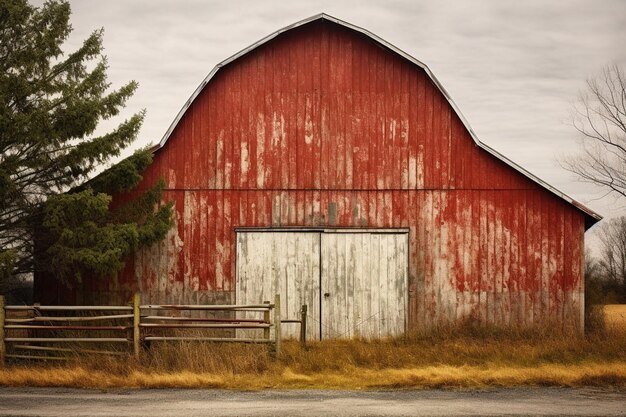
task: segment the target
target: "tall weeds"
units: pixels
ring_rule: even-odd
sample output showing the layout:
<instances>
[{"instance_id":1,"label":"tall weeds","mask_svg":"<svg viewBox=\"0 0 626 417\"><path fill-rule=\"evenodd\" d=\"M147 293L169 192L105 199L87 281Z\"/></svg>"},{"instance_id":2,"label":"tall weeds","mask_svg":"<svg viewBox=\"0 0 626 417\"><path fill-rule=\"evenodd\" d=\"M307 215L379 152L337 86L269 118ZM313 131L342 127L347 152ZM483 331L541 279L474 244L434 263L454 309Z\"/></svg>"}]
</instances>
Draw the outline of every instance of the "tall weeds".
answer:
<instances>
[{"instance_id":1,"label":"tall weeds","mask_svg":"<svg viewBox=\"0 0 626 417\"><path fill-rule=\"evenodd\" d=\"M578 385L609 385L626 387L626 333L623 329L586 335L555 333L546 330L521 330L465 327L461 328L445 328L401 338L375 341L359 340L313 341L304 349L295 341L285 341L280 358L273 358L268 346L229 344L211 344L196 342L171 342L153 343L138 362L131 357L81 357L63 364L45 364L21 363L0 371L0 385L44 385L104 388L121 386L130 387L214 387L243 389L315 387L319 388L466 387L533 385L573 386Z\"/></svg>"}]
</instances>

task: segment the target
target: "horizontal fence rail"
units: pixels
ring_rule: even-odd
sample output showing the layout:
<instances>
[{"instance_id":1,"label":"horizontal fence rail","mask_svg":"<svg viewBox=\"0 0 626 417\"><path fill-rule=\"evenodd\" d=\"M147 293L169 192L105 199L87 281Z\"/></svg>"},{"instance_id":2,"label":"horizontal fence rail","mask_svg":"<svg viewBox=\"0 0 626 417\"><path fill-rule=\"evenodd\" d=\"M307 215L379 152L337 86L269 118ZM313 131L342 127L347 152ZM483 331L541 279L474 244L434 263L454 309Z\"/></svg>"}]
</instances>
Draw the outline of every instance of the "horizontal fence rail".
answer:
<instances>
[{"instance_id":1,"label":"horizontal fence rail","mask_svg":"<svg viewBox=\"0 0 626 417\"><path fill-rule=\"evenodd\" d=\"M141 323L139 327L150 328L175 328L179 329L194 328L207 328L230 329L258 329L271 328L270 324L243 324L235 323L231 324L213 323L200 324L196 323L182 324L170 324L148 323Z\"/></svg>"},{"instance_id":2,"label":"horizontal fence rail","mask_svg":"<svg viewBox=\"0 0 626 417\"><path fill-rule=\"evenodd\" d=\"M125 352L109 351L87 349L74 349L54 347L41 346L25 345L16 345L13 347L23 350L43 351L48 352L55 352L76 353L99 354L117 356L123 356L127 354Z\"/></svg>"},{"instance_id":3,"label":"horizontal fence rail","mask_svg":"<svg viewBox=\"0 0 626 417\"><path fill-rule=\"evenodd\" d=\"M136 292L129 306L44 306L36 304L27 306L5 305L4 297L0 296L0 366L4 365L7 358L22 359L68 360L72 354L96 354L122 356L132 354L138 359L151 342L176 341L269 344L275 356L280 354L281 342L280 296L276 295L273 301L260 304L238 305L141 305L140 294ZM302 306L301 320L282 320L282 323L300 323L301 344L305 344L306 324L306 306ZM237 312L262 313L256 318L237 318ZM249 337L253 331L259 331L260 337ZM101 344L96 349L79 346L83 344L90 346ZM123 350L117 350L114 345L121 346ZM194 312L205 316L194 317Z\"/></svg>"},{"instance_id":4,"label":"horizontal fence rail","mask_svg":"<svg viewBox=\"0 0 626 417\"><path fill-rule=\"evenodd\" d=\"M132 307L126 306L46 306L34 305L32 306L6 306L4 307L6 311L26 311L30 310L43 311L132 311Z\"/></svg>"},{"instance_id":5,"label":"horizontal fence rail","mask_svg":"<svg viewBox=\"0 0 626 417\"><path fill-rule=\"evenodd\" d=\"M201 337L161 337L149 336L144 339L147 341L200 341L223 342L248 343L274 343L274 341L266 339L235 338L223 338Z\"/></svg>"},{"instance_id":6,"label":"horizontal fence rail","mask_svg":"<svg viewBox=\"0 0 626 417\"><path fill-rule=\"evenodd\" d=\"M263 311L274 308L275 304L259 304L257 305L142 305L139 307L143 310L205 310L228 311L249 311L254 310Z\"/></svg>"},{"instance_id":7,"label":"horizontal fence rail","mask_svg":"<svg viewBox=\"0 0 626 417\"><path fill-rule=\"evenodd\" d=\"M59 338L51 337L44 338L34 337L7 337L3 340L6 342L31 342L54 343L128 343L130 339L124 338L105 338L83 337L85 338L77 337L63 337Z\"/></svg>"},{"instance_id":8,"label":"horizontal fence rail","mask_svg":"<svg viewBox=\"0 0 626 417\"><path fill-rule=\"evenodd\" d=\"M212 318L181 317L157 316L142 316L142 319L150 320L165 321L172 321L195 322L242 322L261 323L265 322L261 319L239 319L241 318L234 319Z\"/></svg>"},{"instance_id":9,"label":"horizontal fence rail","mask_svg":"<svg viewBox=\"0 0 626 417\"><path fill-rule=\"evenodd\" d=\"M87 329L91 330L126 331L131 327L129 326L75 326L35 325L4 325L5 330L16 329L28 329L35 330L33 329L46 330L83 330Z\"/></svg>"},{"instance_id":10,"label":"horizontal fence rail","mask_svg":"<svg viewBox=\"0 0 626 417\"><path fill-rule=\"evenodd\" d=\"M5 323L13 323L36 322L43 322L41 321L50 322L82 322L91 321L112 320L130 318L134 318L133 314L126 315L108 315L104 316L84 317L61 317L57 316L49 317L36 317L24 319L5 319Z\"/></svg>"}]
</instances>

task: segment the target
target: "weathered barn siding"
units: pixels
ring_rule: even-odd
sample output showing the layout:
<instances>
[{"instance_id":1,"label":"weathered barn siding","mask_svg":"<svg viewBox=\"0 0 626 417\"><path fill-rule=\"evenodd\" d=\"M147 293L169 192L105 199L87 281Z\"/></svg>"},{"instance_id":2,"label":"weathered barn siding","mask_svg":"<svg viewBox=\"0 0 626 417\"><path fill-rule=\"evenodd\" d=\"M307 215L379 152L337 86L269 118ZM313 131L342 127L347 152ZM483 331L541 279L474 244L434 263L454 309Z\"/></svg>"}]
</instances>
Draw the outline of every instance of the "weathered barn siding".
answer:
<instances>
[{"instance_id":1,"label":"weathered barn siding","mask_svg":"<svg viewBox=\"0 0 626 417\"><path fill-rule=\"evenodd\" d=\"M120 284L122 290L133 287L135 274L143 279L142 288L149 288L149 298L159 302L204 301L211 291L235 292L235 226L320 226L409 228L410 323L425 324L474 318L485 323L537 323L547 319L560 320L580 313L582 298L582 246L583 218L564 203L539 191L483 191L465 190L443 191L409 191L191 191L176 193L186 195L177 199L177 225L167 242L141 254ZM212 218L224 219L221 224L208 222Z\"/></svg>"},{"instance_id":2,"label":"weathered barn siding","mask_svg":"<svg viewBox=\"0 0 626 417\"><path fill-rule=\"evenodd\" d=\"M176 225L164 243L142 252L128 264L125 272L111 281L101 280L91 283L95 288L85 288L87 294L99 294L102 301L117 300L121 302L137 287L136 276L147 300L160 303L233 302L235 287L235 226L281 226L404 227L409 229L409 324L418 326L472 319L484 323L511 324L536 324L547 320L577 323L582 310L583 283L582 279L583 217L566 203L540 190L497 190L331 191L166 191L165 199L176 200Z\"/></svg>"},{"instance_id":3,"label":"weathered barn siding","mask_svg":"<svg viewBox=\"0 0 626 417\"><path fill-rule=\"evenodd\" d=\"M129 260L125 271L113 279L87 281L82 292L86 298L98 295L105 301L125 300L130 292L140 287L150 302L232 302L235 294L235 227L312 226L409 229L409 322L411 329L471 319L482 323L530 325L548 321L577 326L581 323L583 304L582 274L584 213L478 147L452 107L422 69L361 34L324 20L318 20L280 35L220 69L188 109L163 147L157 150L143 181L146 186L163 176L168 184L163 200L175 200L176 226L165 241Z\"/></svg>"}]
</instances>

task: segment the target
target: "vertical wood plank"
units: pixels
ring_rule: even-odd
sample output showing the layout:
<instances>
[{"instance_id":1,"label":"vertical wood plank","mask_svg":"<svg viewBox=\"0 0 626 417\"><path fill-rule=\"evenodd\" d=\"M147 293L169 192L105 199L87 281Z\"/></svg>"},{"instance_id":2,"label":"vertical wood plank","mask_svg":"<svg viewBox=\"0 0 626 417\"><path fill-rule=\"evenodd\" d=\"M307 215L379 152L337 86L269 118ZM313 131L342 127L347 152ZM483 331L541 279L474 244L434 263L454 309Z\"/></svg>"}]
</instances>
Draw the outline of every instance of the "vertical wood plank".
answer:
<instances>
[{"instance_id":1,"label":"vertical wood plank","mask_svg":"<svg viewBox=\"0 0 626 417\"><path fill-rule=\"evenodd\" d=\"M541 270L541 310L540 319L543 324L547 324L550 316L550 218L549 207L546 200L542 196L538 196L538 200L540 209L538 211L540 217L541 239L541 251L540 256L541 262L540 266Z\"/></svg>"},{"instance_id":2,"label":"vertical wood plank","mask_svg":"<svg viewBox=\"0 0 626 417\"><path fill-rule=\"evenodd\" d=\"M574 301L573 292L573 264L572 243L575 238L572 233L572 221L573 217L571 212L565 208L564 213L564 232L563 236L564 240L563 253L563 290L564 294L563 319L564 323L570 323L574 326L576 325L577 317L575 313L573 301Z\"/></svg>"},{"instance_id":3,"label":"vertical wood plank","mask_svg":"<svg viewBox=\"0 0 626 417\"><path fill-rule=\"evenodd\" d=\"M503 225L506 207L502 207L503 199L502 192L494 192L493 195L494 216L492 220L494 223L494 257L492 267L492 272L495 278L494 297L494 325L502 327L504 323L503 282L505 263L505 259L506 245L504 236Z\"/></svg>"},{"instance_id":4,"label":"vertical wood plank","mask_svg":"<svg viewBox=\"0 0 626 417\"><path fill-rule=\"evenodd\" d=\"M542 319L542 236L541 207L539 197L537 193L531 192L532 206L532 219L533 227L528 239L532 242L533 270L533 275L531 275L533 279L533 324L536 325L540 324Z\"/></svg>"},{"instance_id":5,"label":"vertical wood plank","mask_svg":"<svg viewBox=\"0 0 626 417\"><path fill-rule=\"evenodd\" d=\"M518 207L519 217L519 221L517 229L517 234L519 241L519 267L518 271L521 278L518 282L520 290L520 325L528 328L531 324L530 311L532 311L529 305L529 256L527 247L528 243L527 235L528 231L528 195L526 191L522 191L519 196L520 206Z\"/></svg>"},{"instance_id":6,"label":"vertical wood plank","mask_svg":"<svg viewBox=\"0 0 626 417\"><path fill-rule=\"evenodd\" d=\"M224 189L225 164L224 156L224 140L226 123L225 110L223 104L225 99L225 95L222 78L220 78L220 82L216 88L216 97L218 101L214 108L215 124L216 127L214 140L215 144L216 171L215 178L215 189Z\"/></svg>"},{"instance_id":7,"label":"vertical wood plank","mask_svg":"<svg viewBox=\"0 0 626 417\"><path fill-rule=\"evenodd\" d=\"M140 359L140 318L141 314L140 309L140 295L137 291L133 296L133 346L134 356L136 360ZM4 300L0 299L0 307L3 307L3 301ZM0 330L4 330L1 327ZM1 352L2 347L0 347ZM0 364L2 363L0 360Z\"/></svg>"},{"instance_id":8,"label":"vertical wood plank","mask_svg":"<svg viewBox=\"0 0 626 417\"><path fill-rule=\"evenodd\" d=\"M270 311L269 309L263 312L263 320L265 324L270 325L271 323ZM263 339L268 340L270 340L270 327L268 327L263 329ZM266 304L270 304L270 301L265 301L262 303Z\"/></svg>"},{"instance_id":9,"label":"vertical wood plank","mask_svg":"<svg viewBox=\"0 0 626 417\"><path fill-rule=\"evenodd\" d=\"M279 294L283 300L282 319L296 319L302 304L311 305L310 316L314 323L319 320L319 250L318 233L275 232L238 232L237 237L237 258L238 256L236 295L237 302L241 304L256 304L273 298L273 294ZM283 329L283 338L299 338L299 330L297 326L289 325ZM319 338L319 327L312 325L308 327L307 339L315 340ZM261 337L257 330L237 332L239 337Z\"/></svg>"},{"instance_id":10,"label":"vertical wood plank","mask_svg":"<svg viewBox=\"0 0 626 417\"><path fill-rule=\"evenodd\" d=\"M275 352L276 356L280 356L281 352L282 344L282 337L281 314L281 299L279 294L276 294L274 298L274 318L275 340Z\"/></svg>"},{"instance_id":11,"label":"vertical wood plank","mask_svg":"<svg viewBox=\"0 0 626 417\"><path fill-rule=\"evenodd\" d=\"M260 89L263 85L261 81L259 66L261 53L255 53L251 58L249 80L246 86L249 93L249 99L245 104L247 107L247 135L248 157L247 189L253 189L257 188L258 166L258 145L257 124L260 100L259 95L261 94Z\"/></svg>"},{"instance_id":12,"label":"vertical wood plank","mask_svg":"<svg viewBox=\"0 0 626 417\"><path fill-rule=\"evenodd\" d=\"M240 99L240 89L241 66L236 66L232 68L231 81L226 93L227 97L228 106L231 110L228 115L227 123L226 127L229 132L226 136L227 142L225 145L226 151L226 157L225 188L239 189L241 185L241 143L240 128L241 124L239 103Z\"/></svg>"}]
</instances>

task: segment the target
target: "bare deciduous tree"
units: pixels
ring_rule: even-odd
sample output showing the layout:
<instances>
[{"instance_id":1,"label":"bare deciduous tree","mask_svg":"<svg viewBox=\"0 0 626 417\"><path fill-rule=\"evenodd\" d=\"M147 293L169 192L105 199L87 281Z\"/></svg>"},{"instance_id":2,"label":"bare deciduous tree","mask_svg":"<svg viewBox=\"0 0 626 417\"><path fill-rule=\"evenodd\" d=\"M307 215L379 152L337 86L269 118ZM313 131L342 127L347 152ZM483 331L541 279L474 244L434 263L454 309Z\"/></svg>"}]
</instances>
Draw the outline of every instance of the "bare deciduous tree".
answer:
<instances>
[{"instance_id":1,"label":"bare deciduous tree","mask_svg":"<svg viewBox=\"0 0 626 417\"><path fill-rule=\"evenodd\" d=\"M626 76L623 70L617 65L612 65L604 68L598 76L587 80L587 88L580 96L579 100L573 111L572 125L582 134L582 149L580 153L565 159L564 164L565 168L577 174L585 181L601 186L609 193L616 193L626 198Z\"/></svg>"},{"instance_id":2,"label":"bare deciduous tree","mask_svg":"<svg viewBox=\"0 0 626 417\"><path fill-rule=\"evenodd\" d=\"M592 255L591 251L587 248L584 254L584 269L585 291L584 303L585 321L585 331L588 332L602 331L605 327L603 308L605 297L604 284L601 273L601 267L599 261Z\"/></svg>"},{"instance_id":3,"label":"bare deciduous tree","mask_svg":"<svg viewBox=\"0 0 626 417\"><path fill-rule=\"evenodd\" d=\"M601 242L601 250L600 259L598 265L600 274L605 282L614 288L618 289L622 298L626 299L626 215L605 221L596 232Z\"/></svg>"}]
</instances>

